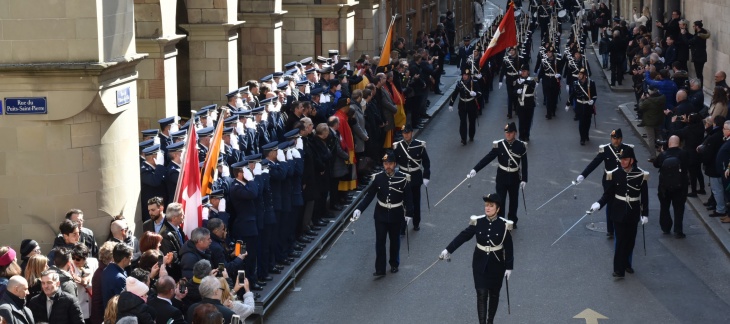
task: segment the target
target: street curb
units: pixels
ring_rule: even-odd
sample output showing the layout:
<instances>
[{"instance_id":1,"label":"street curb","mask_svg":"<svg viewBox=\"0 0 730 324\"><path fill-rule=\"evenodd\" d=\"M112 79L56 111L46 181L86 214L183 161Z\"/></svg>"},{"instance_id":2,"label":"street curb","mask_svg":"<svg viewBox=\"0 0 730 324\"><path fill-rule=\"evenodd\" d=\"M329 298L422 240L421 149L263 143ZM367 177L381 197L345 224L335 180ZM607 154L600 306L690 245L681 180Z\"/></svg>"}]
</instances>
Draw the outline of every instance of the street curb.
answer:
<instances>
[{"instance_id":1,"label":"street curb","mask_svg":"<svg viewBox=\"0 0 730 324\"><path fill-rule=\"evenodd\" d=\"M593 51L594 56L596 60L604 78L607 82L607 84L612 91L619 92L634 92L633 88L630 85L612 86L610 84L611 73L610 70L604 70L602 67L601 60L598 48L599 47L591 45L590 47ZM624 82L628 81L633 83L633 81L624 76ZM594 75L595 77L595 72Z\"/></svg>"},{"instance_id":2,"label":"street curb","mask_svg":"<svg viewBox=\"0 0 730 324\"><path fill-rule=\"evenodd\" d=\"M708 195L701 195L695 198L691 197L687 197L687 203L691 208L696 216L704 225L708 230L711 235L719 244L723 249L726 255L730 257L730 233L719 219L710 217L708 212L702 202L710 197ZM654 149L654 144L648 142L647 138L643 137L644 131L643 127L638 127L638 122L634 117L635 114L633 110L634 102L629 102L618 106L619 110L624 117L645 146L650 150Z\"/></svg>"},{"instance_id":3,"label":"street curb","mask_svg":"<svg viewBox=\"0 0 730 324\"><path fill-rule=\"evenodd\" d=\"M449 94L453 92L456 86L457 82L458 81L454 81L452 85L451 85L446 89L441 91L445 93L433 104L427 109L426 113L431 116L425 124L423 129L414 129L414 136L418 136L431 122L435 116L439 113L449 100ZM456 76L457 80L461 76Z\"/></svg>"}]
</instances>

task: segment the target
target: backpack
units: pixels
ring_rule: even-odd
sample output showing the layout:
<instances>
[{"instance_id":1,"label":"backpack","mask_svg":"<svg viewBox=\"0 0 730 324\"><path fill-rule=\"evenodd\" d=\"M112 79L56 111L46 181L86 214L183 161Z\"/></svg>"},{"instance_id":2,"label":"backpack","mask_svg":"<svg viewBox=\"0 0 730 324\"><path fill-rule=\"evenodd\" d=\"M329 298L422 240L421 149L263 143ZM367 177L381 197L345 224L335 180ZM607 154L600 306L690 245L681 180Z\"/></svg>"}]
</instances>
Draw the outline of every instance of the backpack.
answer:
<instances>
[{"instance_id":1,"label":"backpack","mask_svg":"<svg viewBox=\"0 0 730 324\"><path fill-rule=\"evenodd\" d=\"M667 156L663 161L659 171L660 173L659 177L660 187L671 190L676 189L682 188L682 177L681 162L678 156Z\"/></svg>"}]
</instances>

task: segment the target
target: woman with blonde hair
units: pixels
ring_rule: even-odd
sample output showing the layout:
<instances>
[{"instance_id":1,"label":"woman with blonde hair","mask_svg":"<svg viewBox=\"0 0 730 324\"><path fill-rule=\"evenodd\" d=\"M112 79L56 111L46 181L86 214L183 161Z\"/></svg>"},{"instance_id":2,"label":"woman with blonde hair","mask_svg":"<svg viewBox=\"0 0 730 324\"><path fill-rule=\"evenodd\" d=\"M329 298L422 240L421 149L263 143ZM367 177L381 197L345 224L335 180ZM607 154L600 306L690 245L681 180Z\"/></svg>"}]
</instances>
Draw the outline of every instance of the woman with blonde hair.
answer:
<instances>
[{"instance_id":1,"label":"woman with blonde hair","mask_svg":"<svg viewBox=\"0 0 730 324\"><path fill-rule=\"evenodd\" d=\"M650 10L648 6L645 6L643 10L641 16L638 15L637 8L633 8L633 17L634 21L636 24L636 26L643 26L648 27L647 24L650 19L651 21L651 15Z\"/></svg>"},{"instance_id":2,"label":"woman with blonde hair","mask_svg":"<svg viewBox=\"0 0 730 324\"><path fill-rule=\"evenodd\" d=\"M221 303L227 307L234 311L234 313L240 317L242 322L253 313L255 304L253 294L249 289L249 282L245 278L243 283L239 283L238 276L232 293L225 278L222 277L218 278L221 284L222 293L221 298ZM241 289L244 289L245 293L243 295L244 300L243 302L236 300L236 296Z\"/></svg>"},{"instance_id":3,"label":"woman with blonde hair","mask_svg":"<svg viewBox=\"0 0 730 324\"><path fill-rule=\"evenodd\" d=\"M725 88L720 86L716 86L714 91L709 110L709 115L713 118L717 116L721 116L726 117L728 110L728 97Z\"/></svg>"},{"instance_id":4,"label":"woman with blonde hair","mask_svg":"<svg viewBox=\"0 0 730 324\"><path fill-rule=\"evenodd\" d=\"M103 324L115 324L117 321L117 305L119 297L119 295L114 295L108 302L104 311L103 319Z\"/></svg>"},{"instance_id":5,"label":"woman with blonde hair","mask_svg":"<svg viewBox=\"0 0 730 324\"><path fill-rule=\"evenodd\" d=\"M28 259L24 276L28 283L29 289L28 287L29 293L26 297L26 301L33 297L42 293L41 280L41 273L48 269L48 259L43 255L34 255L29 259Z\"/></svg>"}]
</instances>

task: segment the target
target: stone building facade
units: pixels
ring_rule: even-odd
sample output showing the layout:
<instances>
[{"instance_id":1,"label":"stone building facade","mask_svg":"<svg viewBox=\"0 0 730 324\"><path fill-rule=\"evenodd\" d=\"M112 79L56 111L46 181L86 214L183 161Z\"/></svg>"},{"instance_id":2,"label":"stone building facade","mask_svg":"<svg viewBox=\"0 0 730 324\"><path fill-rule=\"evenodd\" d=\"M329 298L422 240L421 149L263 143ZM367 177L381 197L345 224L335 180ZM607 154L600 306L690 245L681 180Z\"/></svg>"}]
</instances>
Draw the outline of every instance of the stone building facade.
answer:
<instances>
[{"instance_id":1,"label":"stone building facade","mask_svg":"<svg viewBox=\"0 0 730 324\"><path fill-rule=\"evenodd\" d=\"M140 219L140 195L138 145L140 130L159 127L157 120L171 115L190 116L190 110L214 103L225 104L225 94L250 79L257 79L276 70L282 70L285 63L310 56L327 55L328 49L338 49L342 55L358 56L362 53L379 56L392 13L397 16L396 35L405 37L417 30L431 31L446 10L455 10L459 25L458 38L472 29L470 0L73 0L0 0L0 197L0 245L17 246L23 238L34 238L48 251L65 212L74 207L85 212L85 226L95 231L100 242L106 239L111 216L124 214L132 228Z\"/></svg>"}]
</instances>

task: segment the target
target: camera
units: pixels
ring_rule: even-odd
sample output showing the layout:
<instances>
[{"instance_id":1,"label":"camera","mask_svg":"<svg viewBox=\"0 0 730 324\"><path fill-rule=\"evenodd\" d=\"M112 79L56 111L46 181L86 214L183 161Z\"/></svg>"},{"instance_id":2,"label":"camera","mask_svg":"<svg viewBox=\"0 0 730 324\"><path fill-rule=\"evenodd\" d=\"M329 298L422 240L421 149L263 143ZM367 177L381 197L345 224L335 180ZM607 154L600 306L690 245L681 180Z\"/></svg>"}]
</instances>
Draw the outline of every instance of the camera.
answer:
<instances>
[{"instance_id":1,"label":"camera","mask_svg":"<svg viewBox=\"0 0 730 324\"><path fill-rule=\"evenodd\" d=\"M668 145L667 140L663 140L657 139L659 140L656 140L654 145L655 147L655 149L662 151L666 150L668 147Z\"/></svg>"},{"instance_id":2,"label":"camera","mask_svg":"<svg viewBox=\"0 0 730 324\"><path fill-rule=\"evenodd\" d=\"M677 121L685 121L685 120L684 116L680 115L677 115L676 118Z\"/></svg>"}]
</instances>

